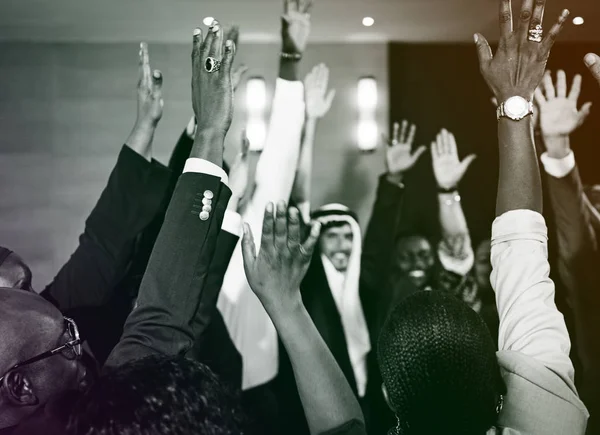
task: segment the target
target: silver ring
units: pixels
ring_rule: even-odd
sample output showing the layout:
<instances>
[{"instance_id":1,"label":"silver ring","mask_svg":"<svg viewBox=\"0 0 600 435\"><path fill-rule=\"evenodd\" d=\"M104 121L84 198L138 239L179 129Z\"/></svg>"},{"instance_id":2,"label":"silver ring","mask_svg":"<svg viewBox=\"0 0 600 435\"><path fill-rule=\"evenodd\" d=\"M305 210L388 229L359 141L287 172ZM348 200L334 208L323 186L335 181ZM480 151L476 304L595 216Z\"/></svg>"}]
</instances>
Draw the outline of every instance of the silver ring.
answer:
<instances>
[{"instance_id":1,"label":"silver ring","mask_svg":"<svg viewBox=\"0 0 600 435\"><path fill-rule=\"evenodd\" d=\"M205 61L205 69L208 73L212 73L216 72L220 70L221 62L215 58L211 57L207 57Z\"/></svg>"},{"instance_id":2,"label":"silver ring","mask_svg":"<svg viewBox=\"0 0 600 435\"><path fill-rule=\"evenodd\" d=\"M539 24L535 26L535 28L529 30L529 33L528 40L532 42L540 43L542 42L543 34L543 30L542 26Z\"/></svg>"}]
</instances>

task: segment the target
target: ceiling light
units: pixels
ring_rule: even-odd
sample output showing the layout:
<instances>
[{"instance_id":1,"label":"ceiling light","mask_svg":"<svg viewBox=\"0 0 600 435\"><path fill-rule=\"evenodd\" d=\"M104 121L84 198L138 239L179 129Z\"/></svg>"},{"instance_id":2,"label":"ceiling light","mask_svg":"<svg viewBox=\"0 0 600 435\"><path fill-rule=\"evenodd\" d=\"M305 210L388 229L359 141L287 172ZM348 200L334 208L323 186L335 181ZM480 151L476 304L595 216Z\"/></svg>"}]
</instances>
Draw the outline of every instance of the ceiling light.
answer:
<instances>
[{"instance_id":1,"label":"ceiling light","mask_svg":"<svg viewBox=\"0 0 600 435\"><path fill-rule=\"evenodd\" d=\"M362 19L362 24L367 27L370 27L374 25L375 21L372 17L366 17Z\"/></svg>"},{"instance_id":2,"label":"ceiling light","mask_svg":"<svg viewBox=\"0 0 600 435\"><path fill-rule=\"evenodd\" d=\"M584 19L581 17L577 17L573 18L573 24L576 25L580 25L584 24Z\"/></svg>"},{"instance_id":3,"label":"ceiling light","mask_svg":"<svg viewBox=\"0 0 600 435\"><path fill-rule=\"evenodd\" d=\"M203 21L204 25L209 26L211 25L214 20L214 18L212 17L205 17Z\"/></svg>"}]
</instances>

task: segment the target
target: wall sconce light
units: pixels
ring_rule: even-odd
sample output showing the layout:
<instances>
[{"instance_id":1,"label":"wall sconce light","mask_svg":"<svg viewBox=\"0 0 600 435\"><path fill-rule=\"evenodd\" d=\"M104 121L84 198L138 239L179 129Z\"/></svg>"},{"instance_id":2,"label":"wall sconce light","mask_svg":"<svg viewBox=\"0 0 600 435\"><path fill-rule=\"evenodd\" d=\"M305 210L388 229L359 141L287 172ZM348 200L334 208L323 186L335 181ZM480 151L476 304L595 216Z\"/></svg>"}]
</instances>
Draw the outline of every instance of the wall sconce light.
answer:
<instances>
[{"instance_id":1,"label":"wall sconce light","mask_svg":"<svg viewBox=\"0 0 600 435\"><path fill-rule=\"evenodd\" d=\"M358 147L361 151L366 152L373 151L378 146L378 126L376 120L376 112L378 100L377 83L375 77L364 77L359 79L357 89L357 98L359 117L357 132L357 141Z\"/></svg>"},{"instance_id":2,"label":"wall sconce light","mask_svg":"<svg viewBox=\"0 0 600 435\"><path fill-rule=\"evenodd\" d=\"M246 103L248 116L246 129L248 139L250 143L250 150L255 151L259 151L263 149L266 133L266 122L265 118L266 100L266 86L264 78L260 77L253 77L247 80L246 87Z\"/></svg>"}]
</instances>

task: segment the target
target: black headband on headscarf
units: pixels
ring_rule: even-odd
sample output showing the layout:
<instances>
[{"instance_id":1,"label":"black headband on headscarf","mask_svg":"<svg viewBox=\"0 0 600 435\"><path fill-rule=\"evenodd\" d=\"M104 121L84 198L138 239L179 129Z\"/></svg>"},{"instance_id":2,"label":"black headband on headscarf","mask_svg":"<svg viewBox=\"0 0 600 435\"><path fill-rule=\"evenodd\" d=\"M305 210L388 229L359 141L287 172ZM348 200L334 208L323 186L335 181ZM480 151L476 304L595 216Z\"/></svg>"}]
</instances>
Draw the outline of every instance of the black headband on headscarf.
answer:
<instances>
[{"instance_id":1,"label":"black headband on headscarf","mask_svg":"<svg viewBox=\"0 0 600 435\"><path fill-rule=\"evenodd\" d=\"M340 204L328 204L316 210L311 213L311 218L314 220L319 220L319 218L323 218L333 216L348 216L355 220L358 224L358 216L351 210L347 207Z\"/></svg>"},{"instance_id":2,"label":"black headband on headscarf","mask_svg":"<svg viewBox=\"0 0 600 435\"><path fill-rule=\"evenodd\" d=\"M0 247L0 265L2 265L9 255L13 253L11 250L3 247Z\"/></svg>"}]
</instances>

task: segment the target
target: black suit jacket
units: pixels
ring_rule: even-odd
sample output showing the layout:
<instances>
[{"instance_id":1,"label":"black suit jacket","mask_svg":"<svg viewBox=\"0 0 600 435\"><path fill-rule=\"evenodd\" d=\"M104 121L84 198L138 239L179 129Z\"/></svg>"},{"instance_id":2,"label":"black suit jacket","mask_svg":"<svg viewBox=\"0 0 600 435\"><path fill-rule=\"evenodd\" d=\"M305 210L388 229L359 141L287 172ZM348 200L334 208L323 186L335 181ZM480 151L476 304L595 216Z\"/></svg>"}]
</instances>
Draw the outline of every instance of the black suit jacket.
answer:
<instances>
[{"instance_id":1,"label":"black suit jacket","mask_svg":"<svg viewBox=\"0 0 600 435\"><path fill-rule=\"evenodd\" d=\"M232 193L217 177L204 174L185 173L180 177L176 187L142 281L135 307L126 321L123 336L109 357L105 366L114 367L131 360L154 354L177 355L186 353L192 348L196 335L194 319L203 301L207 278L219 235L226 205ZM213 209L208 220L204 221L199 218L205 190L213 193Z\"/></svg>"},{"instance_id":2,"label":"black suit jacket","mask_svg":"<svg viewBox=\"0 0 600 435\"><path fill-rule=\"evenodd\" d=\"M572 319L577 352L582 368L582 373L576 379L582 398L590 410L591 417L588 427L588 433L600 433L600 425L594 416L596 411L600 411L600 331L598 317L600 309L600 255L597 244L597 230L600 226L600 217L585 195L577 166L564 178L556 178L549 175L546 178L548 193L557 231L558 273L567 293L567 300L573 314Z\"/></svg>"},{"instance_id":3,"label":"black suit jacket","mask_svg":"<svg viewBox=\"0 0 600 435\"><path fill-rule=\"evenodd\" d=\"M54 279L40 294L64 312L79 307L102 305L110 299L116 285L126 273L136 240L141 232L146 228L159 208L167 187L170 172L156 161L150 163L127 146L123 146L114 169L109 178L107 185L87 220L76 250Z\"/></svg>"}]
</instances>

